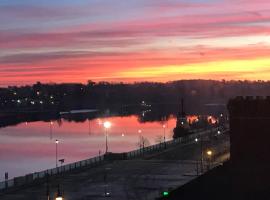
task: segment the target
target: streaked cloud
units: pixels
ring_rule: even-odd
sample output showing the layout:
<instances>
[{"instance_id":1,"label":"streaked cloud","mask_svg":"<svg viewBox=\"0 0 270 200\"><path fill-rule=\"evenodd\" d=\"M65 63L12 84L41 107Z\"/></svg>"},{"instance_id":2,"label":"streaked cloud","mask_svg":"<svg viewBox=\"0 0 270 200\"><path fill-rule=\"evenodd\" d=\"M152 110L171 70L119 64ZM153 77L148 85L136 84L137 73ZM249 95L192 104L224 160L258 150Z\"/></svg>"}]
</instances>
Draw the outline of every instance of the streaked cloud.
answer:
<instances>
[{"instance_id":1,"label":"streaked cloud","mask_svg":"<svg viewBox=\"0 0 270 200\"><path fill-rule=\"evenodd\" d=\"M183 78L180 72L186 72L188 78L211 78L218 79L222 78L231 79L270 79L268 64L263 69L259 66L269 54L270 14L270 2L263 0L256 1L246 0L224 1L214 0L197 1L173 0L166 1L156 0L145 1L141 0L124 2L119 0L111 1L97 0L85 1L80 0L75 2L67 0L55 2L51 0L38 4L31 0L27 0L23 3L16 0L12 2L4 1L0 3L0 65L1 85L14 84L20 84L16 80L21 79L21 84L45 81L49 79L56 82L66 82L86 81L87 79L102 80L130 81L147 79L164 81ZM261 71L253 74L242 69L244 63L252 63L249 69ZM233 68L237 70L220 72L219 68L225 69L224 63L229 69ZM178 76L173 76L175 68L179 71ZM201 69L200 73L193 70L195 66ZM152 76L148 75L152 69ZM175 66L170 68L166 66Z\"/></svg>"}]
</instances>

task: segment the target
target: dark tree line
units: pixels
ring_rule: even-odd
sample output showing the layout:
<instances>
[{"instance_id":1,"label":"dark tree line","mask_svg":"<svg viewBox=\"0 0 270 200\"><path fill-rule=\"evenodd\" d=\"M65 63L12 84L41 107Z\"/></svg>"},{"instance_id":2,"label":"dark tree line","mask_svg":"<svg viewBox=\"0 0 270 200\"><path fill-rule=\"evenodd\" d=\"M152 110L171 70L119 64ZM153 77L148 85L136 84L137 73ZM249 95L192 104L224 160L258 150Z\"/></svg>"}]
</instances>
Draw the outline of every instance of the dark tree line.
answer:
<instances>
[{"instance_id":1,"label":"dark tree line","mask_svg":"<svg viewBox=\"0 0 270 200\"><path fill-rule=\"evenodd\" d=\"M187 108L196 105L210 104L213 103L226 104L229 98L237 96L266 96L270 94L270 82L258 81L254 82L248 81L224 81L202 80L182 80L164 83L148 82L143 82L131 84L102 82L97 83L90 81L86 84L75 83L57 84L43 84L39 82L31 86L0 88L0 108L1 112L48 111L62 111L74 109L87 109L91 108L98 109L103 109L115 107L123 108L134 105L140 105L144 102L151 105L172 104L178 104L180 99L184 97Z\"/></svg>"}]
</instances>

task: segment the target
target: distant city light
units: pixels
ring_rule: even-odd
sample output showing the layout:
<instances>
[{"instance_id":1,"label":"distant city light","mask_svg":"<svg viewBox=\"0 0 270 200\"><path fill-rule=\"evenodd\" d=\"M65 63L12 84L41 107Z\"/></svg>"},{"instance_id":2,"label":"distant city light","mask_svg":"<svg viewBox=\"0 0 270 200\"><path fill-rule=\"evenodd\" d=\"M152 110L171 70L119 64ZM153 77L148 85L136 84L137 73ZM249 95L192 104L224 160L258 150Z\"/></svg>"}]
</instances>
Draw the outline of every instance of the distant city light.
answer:
<instances>
[{"instance_id":1,"label":"distant city light","mask_svg":"<svg viewBox=\"0 0 270 200\"><path fill-rule=\"evenodd\" d=\"M211 124L216 124L218 122L218 118L217 120L216 118L212 116L208 116L207 119L208 123Z\"/></svg>"},{"instance_id":2,"label":"distant city light","mask_svg":"<svg viewBox=\"0 0 270 200\"><path fill-rule=\"evenodd\" d=\"M198 138L195 138L195 142L198 142Z\"/></svg>"}]
</instances>

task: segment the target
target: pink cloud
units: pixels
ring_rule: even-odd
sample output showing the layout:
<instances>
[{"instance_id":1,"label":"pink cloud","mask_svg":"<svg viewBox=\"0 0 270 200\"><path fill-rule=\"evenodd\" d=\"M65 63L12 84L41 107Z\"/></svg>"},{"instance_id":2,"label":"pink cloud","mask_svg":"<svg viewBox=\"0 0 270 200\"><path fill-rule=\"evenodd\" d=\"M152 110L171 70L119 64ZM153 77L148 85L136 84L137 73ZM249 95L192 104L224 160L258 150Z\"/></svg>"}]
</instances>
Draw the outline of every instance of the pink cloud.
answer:
<instances>
[{"instance_id":1,"label":"pink cloud","mask_svg":"<svg viewBox=\"0 0 270 200\"><path fill-rule=\"evenodd\" d=\"M60 28L58 31L43 33L17 33L10 31L2 32L0 36L0 47L5 49L22 48L67 47L79 48L89 46L89 48L110 47L122 47L126 48L130 46L145 44L149 43L150 44L161 37L173 37L177 36L181 37L200 38L226 37L231 36L237 36L241 37L249 35L255 35L270 34L270 27L261 23L270 22L270 16L269 12L258 13L248 12L244 12L243 13L196 15L191 15L167 17L163 17L152 19L130 21L115 23L114 25L100 24L98 29L92 28L92 24L83 26L73 27L73 30L66 30L62 33ZM259 22L261 25L254 25Z\"/></svg>"}]
</instances>

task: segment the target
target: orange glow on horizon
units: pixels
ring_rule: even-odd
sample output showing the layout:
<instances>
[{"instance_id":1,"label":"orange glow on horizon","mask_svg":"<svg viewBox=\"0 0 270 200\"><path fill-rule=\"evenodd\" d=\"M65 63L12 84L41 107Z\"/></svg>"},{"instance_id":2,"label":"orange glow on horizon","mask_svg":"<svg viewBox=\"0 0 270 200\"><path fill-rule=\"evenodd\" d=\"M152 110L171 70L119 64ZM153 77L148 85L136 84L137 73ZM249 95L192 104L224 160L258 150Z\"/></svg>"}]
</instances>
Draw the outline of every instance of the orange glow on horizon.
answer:
<instances>
[{"instance_id":1,"label":"orange glow on horizon","mask_svg":"<svg viewBox=\"0 0 270 200\"><path fill-rule=\"evenodd\" d=\"M151 80L162 81L166 81L182 79L202 79L223 80L221 79L230 80L270 80L270 72L269 68L270 64L270 59L266 58L259 58L261 59L241 60L229 60L213 62L202 63L186 65L175 65L156 67L152 67L138 68L138 69L121 72L119 73L122 78L133 77L133 80L136 76L137 80L139 79L150 78Z\"/></svg>"}]
</instances>

